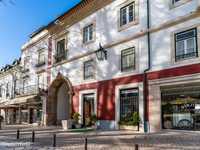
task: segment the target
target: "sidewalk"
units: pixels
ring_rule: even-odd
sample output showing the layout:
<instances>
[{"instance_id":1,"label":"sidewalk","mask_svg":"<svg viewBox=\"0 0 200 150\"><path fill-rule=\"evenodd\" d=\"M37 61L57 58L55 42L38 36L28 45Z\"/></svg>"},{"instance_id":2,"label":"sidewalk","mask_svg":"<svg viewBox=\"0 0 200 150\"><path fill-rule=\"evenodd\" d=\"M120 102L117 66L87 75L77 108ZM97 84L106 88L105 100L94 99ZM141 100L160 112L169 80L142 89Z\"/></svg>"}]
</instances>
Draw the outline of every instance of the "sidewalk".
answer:
<instances>
[{"instance_id":1,"label":"sidewalk","mask_svg":"<svg viewBox=\"0 0 200 150\"><path fill-rule=\"evenodd\" d=\"M4 150L2 146L9 148L15 147L15 150L22 149L26 150L30 149L41 150L52 149L53 139L53 135L55 132L57 136L56 140L57 150L67 149L71 150L75 149L76 150L84 150L85 139L87 136L88 148L90 150L130 150L135 149L135 145L138 144L139 146L139 150L196 150L200 150L200 136L199 132L181 131L177 131L167 130L157 133L144 134L142 133L135 133L131 131L100 131L78 132L74 132L64 131L59 128L52 127L50 128L38 128L35 135L35 143L31 143L31 134L32 128L25 128L20 136L20 140L16 140L16 133L8 135L4 134L4 137L0 132L0 150ZM16 128L14 128L8 131L15 131Z\"/></svg>"}]
</instances>

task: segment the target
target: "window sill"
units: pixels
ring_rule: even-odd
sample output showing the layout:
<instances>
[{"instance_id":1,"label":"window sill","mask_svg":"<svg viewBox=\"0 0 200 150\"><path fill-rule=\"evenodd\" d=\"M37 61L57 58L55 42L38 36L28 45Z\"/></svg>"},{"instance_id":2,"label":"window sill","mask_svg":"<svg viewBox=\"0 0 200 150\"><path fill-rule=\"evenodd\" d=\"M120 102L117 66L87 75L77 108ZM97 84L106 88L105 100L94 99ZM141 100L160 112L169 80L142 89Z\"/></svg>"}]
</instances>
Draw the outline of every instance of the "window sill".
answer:
<instances>
[{"instance_id":1,"label":"window sill","mask_svg":"<svg viewBox=\"0 0 200 150\"><path fill-rule=\"evenodd\" d=\"M83 46L86 46L95 42L94 38L93 40L87 41L88 42L83 42Z\"/></svg>"},{"instance_id":2,"label":"window sill","mask_svg":"<svg viewBox=\"0 0 200 150\"><path fill-rule=\"evenodd\" d=\"M120 32L127 29L131 27L139 24L139 21L137 20L134 21L129 23L125 25L121 26L118 27L118 32Z\"/></svg>"},{"instance_id":3,"label":"window sill","mask_svg":"<svg viewBox=\"0 0 200 150\"><path fill-rule=\"evenodd\" d=\"M186 65L197 63L199 63L200 59L200 57L192 57L190 58L177 61L175 61L175 59L172 60L172 64L173 66Z\"/></svg>"},{"instance_id":4,"label":"window sill","mask_svg":"<svg viewBox=\"0 0 200 150\"><path fill-rule=\"evenodd\" d=\"M91 78L85 79L83 77L82 82L88 83L93 82L97 81L96 80L96 77Z\"/></svg>"},{"instance_id":5,"label":"window sill","mask_svg":"<svg viewBox=\"0 0 200 150\"><path fill-rule=\"evenodd\" d=\"M43 62L39 62L39 63L34 66L37 67L41 67L45 65L47 63Z\"/></svg>"},{"instance_id":6,"label":"window sill","mask_svg":"<svg viewBox=\"0 0 200 150\"><path fill-rule=\"evenodd\" d=\"M22 73L26 73L29 72L29 69L24 69L23 68Z\"/></svg>"},{"instance_id":7,"label":"window sill","mask_svg":"<svg viewBox=\"0 0 200 150\"><path fill-rule=\"evenodd\" d=\"M175 9L175 8L185 4L186 3L190 2L191 1L193 0L182 0L184 1L177 2L174 4L173 5L171 1L170 4L170 9Z\"/></svg>"},{"instance_id":8,"label":"window sill","mask_svg":"<svg viewBox=\"0 0 200 150\"><path fill-rule=\"evenodd\" d=\"M95 80L95 77L91 78L83 78L83 81L90 81Z\"/></svg>"},{"instance_id":9,"label":"window sill","mask_svg":"<svg viewBox=\"0 0 200 150\"><path fill-rule=\"evenodd\" d=\"M138 70L136 69L132 69L130 70L126 70L122 71L121 69L121 72L118 74L121 76L131 75L138 72Z\"/></svg>"}]
</instances>

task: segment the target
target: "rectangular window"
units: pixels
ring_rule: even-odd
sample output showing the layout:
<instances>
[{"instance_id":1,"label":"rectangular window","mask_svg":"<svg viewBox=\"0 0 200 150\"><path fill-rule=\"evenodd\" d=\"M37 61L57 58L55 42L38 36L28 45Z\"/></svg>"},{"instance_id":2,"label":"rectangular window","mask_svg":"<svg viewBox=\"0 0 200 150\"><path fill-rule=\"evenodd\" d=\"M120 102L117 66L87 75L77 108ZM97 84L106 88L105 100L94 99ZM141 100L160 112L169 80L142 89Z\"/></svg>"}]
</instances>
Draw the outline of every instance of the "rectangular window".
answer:
<instances>
[{"instance_id":1,"label":"rectangular window","mask_svg":"<svg viewBox=\"0 0 200 150\"><path fill-rule=\"evenodd\" d=\"M83 43L86 43L93 40L93 31L94 33L93 29L93 27L94 29L93 24L91 24L83 28Z\"/></svg>"},{"instance_id":2,"label":"rectangular window","mask_svg":"<svg viewBox=\"0 0 200 150\"><path fill-rule=\"evenodd\" d=\"M45 51L44 50L40 50L39 52L38 50L38 64L45 64Z\"/></svg>"},{"instance_id":3,"label":"rectangular window","mask_svg":"<svg viewBox=\"0 0 200 150\"><path fill-rule=\"evenodd\" d=\"M9 83L7 83L6 86L6 97L9 97L10 96L9 89L10 85L9 87Z\"/></svg>"},{"instance_id":4,"label":"rectangular window","mask_svg":"<svg viewBox=\"0 0 200 150\"><path fill-rule=\"evenodd\" d=\"M65 59L66 59L67 55L65 47L65 39L63 39L59 41L58 40L57 45L56 58L56 62L59 62Z\"/></svg>"},{"instance_id":5,"label":"rectangular window","mask_svg":"<svg viewBox=\"0 0 200 150\"><path fill-rule=\"evenodd\" d=\"M42 73L38 75L38 88L43 89L45 88L45 78L44 73Z\"/></svg>"},{"instance_id":6,"label":"rectangular window","mask_svg":"<svg viewBox=\"0 0 200 150\"><path fill-rule=\"evenodd\" d=\"M57 54L60 55L64 54L65 50L65 39L63 39L57 42Z\"/></svg>"},{"instance_id":7,"label":"rectangular window","mask_svg":"<svg viewBox=\"0 0 200 150\"><path fill-rule=\"evenodd\" d=\"M2 97L2 85L0 85L0 97Z\"/></svg>"},{"instance_id":8,"label":"rectangular window","mask_svg":"<svg viewBox=\"0 0 200 150\"><path fill-rule=\"evenodd\" d=\"M24 70L29 70L30 64L30 56L28 56L24 58Z\"/></svg>"},{"instance_id":9,"label":"rectangular window","mask_svg":"<svg viewBox=\"0 0 200 150\"><path fill-rule=\"evenodd\" d=\"M27 78L26 77L23 81L23 94L27 94L29 90L28 83L29 83L29 79Z\"/></svg>"},{"instance_id":10,"label":"rectangular window","mask_svg":"<svg viewBox=\"0 0 200 150\"><path fill-rule=\"evenodd\" d=\"M175 54L176 52L175 59L177 61L184 60L189 58L198 57L197 42L197 29L195 28L193 29L192 29L179 33L175 34Z\"/></svg>"},{"instance_id":11,"label":"rectangular window","mask_svg":"<svg viewBox=\"0 0 200 150\"><path fill-rule=\"evenodd\" d=\"M172 0L172 4L175 4L181 1L182 0Z\"/></svg>"},{"instance_id":12,"label":"rectangular window","mask_svg":"<svg viewBox=\"0 0 200 150\"><path fill-rule=\"evenodd\" d=\"M132 22L135 21L135 13L136 15L135 10L135 2L133 2L124 7L120 9L120 26L122 26Z\"/></svg>"},{"instance_id":13,"label":"rectangular window","mask_svg":"<svg viewBox=\"0 0 200 150\"><path fill-rule=\"evenodd\" d=\"M138 114L139 110L139 97L138 90L136 89L124 89L120 91L120 121L128 121L130 120L132 115L133 115L133 113L137 112Z\"/></svg>"},{"instance_id":14,"label":"rectangular window","mask_svg":"<svg viewBox=\"0 0 200 150\"><path fill-rule=\"evenodd\" d=\"M94 77L94 60L91 60L84 62L84 77L85 81L87 79L93 79Z\"/></svg>"},{"instance_id":15,"label":"rectangular window","mask_svg":"<svg viewBox=\"0 0 200 150\"><path fill-rule=\"evenodd\" d=\"M132 48L126 49L121 51L121 71L124 72L122 71L127 71L134 70L135 68L135 49L134 47Z\"/></svg>"},{"instance_id":16,"label":"rectangular window","mask_svg":"<svg viewBox=\"0 0 200 150\"><path fill-rule=\"evenodd\" d=\"M14 82L14 91L15 95L19 95L20 93L20 80L18 79L17 78Z\"/></svg>"},{"instance_id":17,"label":"rectangular window","mask_svg":"<svg viewBox=\"0 0 200 150\"><path fill-rule=\"evenodd\" d=\"M191 83L193 84L176 85L172 85L161 87L161 94L162 122L162 127L165 129L170 129L191 130L200 130L200 84L198 83Z\"/></svg>"}]
</instances>

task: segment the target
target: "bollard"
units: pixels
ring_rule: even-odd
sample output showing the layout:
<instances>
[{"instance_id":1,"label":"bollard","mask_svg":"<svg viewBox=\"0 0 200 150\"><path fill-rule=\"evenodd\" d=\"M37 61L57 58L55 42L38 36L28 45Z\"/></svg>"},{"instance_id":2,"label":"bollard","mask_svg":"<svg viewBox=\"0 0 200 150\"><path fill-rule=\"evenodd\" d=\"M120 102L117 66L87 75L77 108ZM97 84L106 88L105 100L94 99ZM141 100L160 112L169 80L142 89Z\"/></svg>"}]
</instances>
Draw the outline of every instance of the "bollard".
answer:
<instances>
[{"instance_id":1,"label":"bollard","mask_svg":"<svg viewBox=\"0 0 200 150\"><path fill-rule=\"evenodd\" d=\"M85 140L85 150L87 150L87 142L88 142L86 137Z\"/></svg>"},{"instance_id":2,"label":"bollard","mask_svg":"<svg viewBox=\"0 0 200 150\"><path fill-rule=\"evenodd\" d=\"M56 134L53 134L53 147L56 147Z\"/></svg>"},{"instance_id":3,"label":"bollard","mask_svg":"<svg viewBox=\"0 0 200 150\"><path fill-rule=\"evenodd\" d=\"M20 133L20 132L18 128L16 138L19 139Z\"/></svg>"},{"instance_id":4,"label":"bollard","mask_svg":"<svg viewBox=\"0 0 200 150\"><path fill-rule=\"evenodd\" d=\"M135 150L139 150L139 147L137 143L135 146Z\"/></svg>"},{"instance_id":5,"label":"bollard","mask_svg":"<svg viewBox=\"0 0 200 150\"><path fill-rule=\"evenodd\" d=\"M35 131L33 129L32 134L32 143L36 142L35 141Z\"/></svg>"}]
</instances>

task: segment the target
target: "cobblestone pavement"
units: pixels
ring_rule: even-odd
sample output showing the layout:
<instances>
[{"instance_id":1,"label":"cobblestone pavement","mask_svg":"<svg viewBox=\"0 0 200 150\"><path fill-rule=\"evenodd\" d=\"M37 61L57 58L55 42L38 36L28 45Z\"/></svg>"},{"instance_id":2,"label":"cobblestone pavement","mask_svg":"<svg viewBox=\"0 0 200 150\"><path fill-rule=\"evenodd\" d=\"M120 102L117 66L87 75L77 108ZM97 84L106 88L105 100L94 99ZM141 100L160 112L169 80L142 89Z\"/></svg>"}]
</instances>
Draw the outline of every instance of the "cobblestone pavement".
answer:
<instances>
[{"instance_id":1,"label":"cobblestone pavement","mask_svg":"<svg viewBox=\"0 0 200 150\"><path fill-rule=\"evenodd\" d=\"M88 150L134 150L137 143L140 150L163 150L161 149L168 150L200 150L200 132L174 131L163 131L159 133L144 134L140 133L134 133L130 131L100 131L94 132L96 131L84 132L63 132L59 129L53 128L36 130L35 133L35 143L31 143L31 127L28 131L28 129L23 131L20 136L20 140L16 140L16 131L14 130L7 135L6 134L5 130L0 131L0 150L55 150L84 150L85 136L88 140ZM52 148L53 134L56 133L57 137L56 148Z\"/></svg>"}]
</instances>

